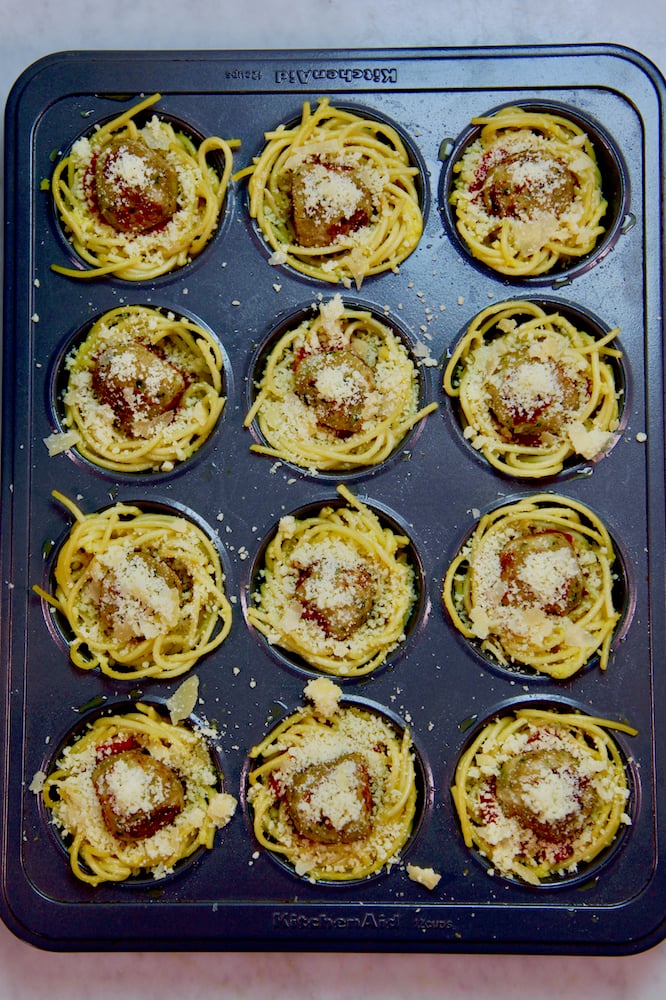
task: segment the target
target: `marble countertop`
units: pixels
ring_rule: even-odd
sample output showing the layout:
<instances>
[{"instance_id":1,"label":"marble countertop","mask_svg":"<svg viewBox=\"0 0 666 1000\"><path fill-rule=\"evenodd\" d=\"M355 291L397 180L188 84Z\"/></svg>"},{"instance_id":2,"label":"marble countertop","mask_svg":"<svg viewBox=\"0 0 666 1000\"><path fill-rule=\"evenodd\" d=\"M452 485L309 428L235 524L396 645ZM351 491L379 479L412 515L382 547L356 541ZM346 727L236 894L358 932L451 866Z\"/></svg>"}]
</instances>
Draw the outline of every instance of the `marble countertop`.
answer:
<instances>
[{"instance_id":1,"label":"marble countertop","mask_svg":"<svg viewBox=\"0 0 666 1000\"><path fill-rule=\"evenodd\" d=\"M555 0L546 6L518 0L427 0L408 5L402 0L257 0L244 7L231 0L189 0L184 4L146 0L115 0L111 7L79 0L0 0L0 95L3 105L14 81L29 64L51 52L72 49L184 49L355 48L428 46L517 45L610 42L636 49L666 71L666 6L656 0L605 0L601 19L599 5L570 0ZM106 954L48 954L18 940L0 923L0 1000L30 1000L51 995L69 1000L105 1000L121 996L126 1000L236 998L281 1000L382 998L386 1000L478 997L577 1000L583 995L587 1000L656 1000L666 995L666 942L640 955L624 958L510 956L388 955L136 953Z\"/></svg>"}]
</instances>

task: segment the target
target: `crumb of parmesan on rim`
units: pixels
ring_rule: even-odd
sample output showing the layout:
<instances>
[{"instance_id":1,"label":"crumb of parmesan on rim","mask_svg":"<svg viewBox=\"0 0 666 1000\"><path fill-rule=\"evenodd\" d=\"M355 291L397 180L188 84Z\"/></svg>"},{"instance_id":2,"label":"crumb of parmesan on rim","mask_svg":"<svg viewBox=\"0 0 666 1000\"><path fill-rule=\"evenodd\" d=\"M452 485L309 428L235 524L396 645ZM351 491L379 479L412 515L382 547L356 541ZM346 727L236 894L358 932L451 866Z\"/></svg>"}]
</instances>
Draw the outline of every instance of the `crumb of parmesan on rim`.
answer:
<instances>
[{"instance_id":1,"label":"crumb of parmesan on rim","mask_svg":"<svg viewBox=\"0 0 666 1000\"><path fill-rule=\"evenodd\" d=\"M325 720L333 717L338 709L340 699L342 692L341 688L328 678L318 677L307 684L304 689L304 694L313 704L316 714Z\"/></svg>"},{"instance_id":2,"label":"crumb of parmesan on rim","mask_svg":"<svg viewBox=\"0 0 666 1000\"><path fill-rule=\"evenodd\" d=\"M64 432L55 432L42 439L48 450L50 458L64 452L78 444L80 440L79 433L75 430L71 430Z\"/></svg>"},{"instance_id":3,"label":"crumb of parmesan on rim","mask_svg":"<svg viewBox=\"0 0 666 1000\"><path fill-rule=\"evenodd\" d=\"M166 702L172 723L175 724L187 718L193 711L197 702L199 687L199 680L197 675L190 675L174 692Z\"/></svg>"}]
</instances>

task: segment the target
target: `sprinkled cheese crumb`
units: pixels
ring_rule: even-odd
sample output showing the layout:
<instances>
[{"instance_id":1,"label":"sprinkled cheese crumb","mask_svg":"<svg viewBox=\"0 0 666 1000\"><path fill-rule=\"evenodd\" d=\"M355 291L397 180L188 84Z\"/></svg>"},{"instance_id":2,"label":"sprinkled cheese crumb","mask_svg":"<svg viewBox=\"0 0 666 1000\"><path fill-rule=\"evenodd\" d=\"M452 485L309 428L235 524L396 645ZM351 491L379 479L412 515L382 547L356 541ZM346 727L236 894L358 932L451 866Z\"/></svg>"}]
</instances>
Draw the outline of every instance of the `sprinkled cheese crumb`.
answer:
<instances>
[{"instance_id":1,"label":"sprinkled cheese crumb","mask_svg":"<svg viewBox=\"0 0 666 1000\"><path fill-rule=\"evenodd\" d=\"M47 776L45 772L39 769L33 776L29 786L29 791L37 795L41 794Z\"/></svg>"},{"instance_id":2,"label":"sprinkled cheese crumb","mask_svg":"<svg viewBox=\"0 0 666 1000\"><path fill-rule=\"evenodd\" d=\"M66 451L79 443L80 439L79 433L74 430L64 432L55 432L43 439L44 443L48 450L50 458Z\"/></svg>"},{"instance_id":3,"label":"sprinkled cheese crumb","mask_svg":"<svg viewBox=\"0 0 666 1000\"><path fill-rule=\"evenodd\" d=\"M410 879L415 882L422 885L429 890L434 890L441 880L441 875L433 870L433 868L424 868L411 864L406 864L406 870L407 874Z\"/></svg>"},{"instance_id":4,"label":"sprinkled cheese crumb","mask_svg":"<svg viewBox=\"0 0 666 1000\"><path fill-rule=\"evenodd\" d=\"M304 694L313 704L317 715L324 719L329 719L333 717L338 709L338 705L342 692L341 688L328 678L320 677L309 682L304 689Z\"/></svg>"},{"instance_id":5,"label":"sprinkled cheese crumb","mask_svg":"<svg viewBox=\"0 0 666 1000\"><path fill-rule=\"evenodd\" d=\"M195 675L191 675L179 686L173 694L166 702L166 706L169 712L172 723L175 724L189 717L193 710L197 702L199 687L199 678Z\"/></svg>"}]
</instances>

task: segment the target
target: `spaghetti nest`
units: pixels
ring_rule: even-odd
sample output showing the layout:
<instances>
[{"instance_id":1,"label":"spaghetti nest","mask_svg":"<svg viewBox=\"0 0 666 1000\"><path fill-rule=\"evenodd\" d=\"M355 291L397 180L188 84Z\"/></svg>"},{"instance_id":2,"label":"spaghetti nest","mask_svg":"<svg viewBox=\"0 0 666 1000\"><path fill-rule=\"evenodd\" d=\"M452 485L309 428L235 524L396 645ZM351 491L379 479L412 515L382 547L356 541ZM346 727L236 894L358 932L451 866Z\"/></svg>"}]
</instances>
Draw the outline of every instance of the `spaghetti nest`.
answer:
<instances>
[{"instance_id":1,"label":"spaghetti nest","mask_svg":"<svg viewBox=\"0 0 666 1000\"><path fill-rule=\"evenodd\" d=\"M283 334L269 354L254 403L245 420L246 427L255 419L266 443L252 445L252 450L316 470L348 470L382 463L399 445L409 430L438 404L433 403L419 410L418 372L404 344L392 330L367 311L346 307L338 294L327 303L321 303L317 314Z\"/></svg>"},{"instance_id":2,"label":"spaghetti nest","mask_svg":"<svg viewBox=\"0 0 666 1000\"><path fill-rule=\"evenodd\" d=\"M190 320L139 305L120 307L104 314L92 325L83 343L67 357L68 380L64 395L64 441L75 444L79 454L97 465L119 472L168 471L191 456L211 434L226 402L222 392L222 356L220 347L210 333ZM59 434L52 443L57 447Z\"/></svg>"},{"instance_id":3,"label":"spaghetti nest","mask_svg":"<svg viewBox=\"0 0 666 1000\"><path fill-rule=\"evenodd\" d=\"M614 547L605 527L594 513L577 501L552 494L537 494L499 508L481 517L471 536L448 567L443 588L443 602L454 626L487 656L499 664L527 668L557 679L569 678L597 654L601 670L606 669L620 612L614 607Z\"/></svg>"},{"instance_id":4,"label":"spaghetti nest","mask_svg":"<svg viewBox=\"0 0 666 1000\"><path fill-rule=\"evenodd\" d=\"M405 638L405 628L416 599L414 569L405 550L410 539L381 524L377 516L343 487L338 485L338 492L347 502L347 506L324 506L315 514L301 518L290 515L281 518L277 531L267 546L257 588L246 619L271 643L297 656L316 670L342 677L357 677L374 671Z\"/></svg>"},{"instance_id":5,"label":"spaghetti nest","mask_svg":"<svg viewBox=\"0 0 666 1000\"><path fill-rule=\"evenodd\" d=\"M417 797L414 764L409 731L399 732L394 725L377 713L354 705L339 705L340 688L322 677L304 689L315 700L288 717L249 753L256 765L248 777L248 802L251 808L255 835L261 845L293 866L295 873L312 881L342 882L366 878L399 861L398 855L412 832ZM316 687L323 683L331 688L322 699Z\"/></svg>"},{"instance_id":6,"label":"spaghetti nest","mask_svg":"<svg viewBox=\"0 0 666 1000\"><path fill-rule=\"evenodd\" d=\"M619 330L614 329L597 339L557 312L550 312L530 301L514 301L496 304L482 311L471 323L447 365L444 377L444 390L459 403L464 436L497 470L515 476L537 478L558 474L572 456L593 459L611 447L618 427L618 389L613 368L608 359L621 357L621 352L608 346Z\"/></svg>"},{"instance_id":7,"label":"spaghetti nest","mask_svg":"<svg viewBox=\"0 0 666 1000\"><path fill-rule=\"evenodd\" d=\"M202 848L212 849L216 830L226 825L235 813L236 799L220 790L221 776L214 765L205 739L200 730L170 723L151 706L138 703L132 712L98 718L79 739L65 748L53 772L45 777L42 793L44 802L67 844L72 872L78 879L94 886L106 881L116 882L148 873L158 880L171 872L175 865Z\"/></svg>"},{"instance_id":8,"label":"spaghetti nest","mask_svg":"<svg viewBox=\"0 0 666 1000\"><path fill-rule=\"evenodd\" d=\"M631 822L626 810L630 793L622 757L607 729L612 728L635 736L637 731L626 725L582 714L526 708L498 718L485 726L460 759L456 770L452 794L467 848L476 848L499 873L535 885L550 877L572 875L580 865L591 862L613 843L621 826Z\"/></svg>"},{"instance_id":9,"label":"spaghetti nest","mask_svg":"<svg viewBox=\"0 0 666 1000\"><path fill-rule=\"evenodd\" d=\"M455 212L457 229L473 256L494 270L510 276L529 276L547 273L557 265L580 259L592 251L604 229L600 222L608 207L602 192L602 181L591 139L577 124L559 115L527 111L517 107L505 107L493 115L473 119L471 124L481 126L478 138L471 142L453 168L454 182L450 200Z\"/></svg>"},{"instance_id":10,"label":"spaghetti nest","mask_svg":"<svg viewBox=\"0 0 666 1000\"><path fill-rule=\"evenodd\" d=\"M98 667L106 675L120 679L152 678L170 679L186 672L203 656L219 646L231 630L231 608L224 592L224 577L217 549L204 532L188 518L165 513L142 511L139 507L118 503L105 510L85 515L63 495L54 491L53 495L73 513L75 521L57 555L54 571L55 590L53 596L35 585L34 589L65 618L74 635L70 643L70 657L77 667L87 670Z\"/></svg>"},{"instance_id":11,"label":"spaghetti nest","mask_svg":"<svg viewBox=\"0 0 666 1000\"><path fill-rule=\"evenodd\" d=\"M250 167L237 173L237 177L249 175L249 210L272 250L271 264L286 264L306 276L333 283L341 282L348 287L353 280L359 288L365 277L393 270L412 253L421 238L423 222L415 180L419 170L411 164L407 150L397 131L386 123L330 106L328 98L320 98L315 109L305 101L300 121L292 127L281 126L265 134L266 146Z\"/></svg>"},{"instance_id":12,"label":"spaghetti nest","mask_svg":"<svg viewBox=\"0 0 666 1000\"><path fill-rule=\"evenodd\" d=\"M146 281L185 265L200 253L214 233L225 198L237 141L208 136L197 147L190 137L155 115L141 126L135 119L159 100L162 95L154 94L75 142L67 155L57 165L50 184L56 208L75 251L89 267L82 269L52 265L53 270L70 277L93 278L108 274L130 281Z\"/></svg>"}]
</instances>

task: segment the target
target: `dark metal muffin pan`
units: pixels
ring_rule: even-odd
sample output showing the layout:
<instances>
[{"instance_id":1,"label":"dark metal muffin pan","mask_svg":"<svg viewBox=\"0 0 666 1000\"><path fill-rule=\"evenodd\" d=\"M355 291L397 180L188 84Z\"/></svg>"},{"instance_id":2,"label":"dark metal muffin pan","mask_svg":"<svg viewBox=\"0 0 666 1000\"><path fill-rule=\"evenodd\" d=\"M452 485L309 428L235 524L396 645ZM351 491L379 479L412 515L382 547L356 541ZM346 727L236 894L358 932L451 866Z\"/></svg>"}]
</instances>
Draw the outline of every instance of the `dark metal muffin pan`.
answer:
<instances>
[{"instance_id":1,"label":"dark metal muffin pan","mask_svg":"<svg viewBox=\"0 0 666 1000\"><path fill-rule=\"evenodd\" d=\"M663 238L664 80L645 57L616 45L506 48L255 52L72 52L47 57L25 71L13 88L6 108L6 197L1 560L2 918L17 935L47 950L226 949L619 954L644 950L666 935L666 695L664 597L664 242ZM316 476L249 451L254 434L243 426L256 352L287 316L344 290L268 264L268 254L248 214L246 181L231 183L218 235L191 265L148 283L69 278L49 268L74 261L42 182L51 176L55 160L84 131L158 90L163 95L155 110L190 125L193 132L243 140L233 160L239 170L262 148L264 131L298 118L303 102L329 94L332 103L368 109L396 123L410 139L424 168L424 204L430 205L420 245L398 271L367 279L348 297L386 315L429 351L422 373L425 400L440 403L400 454L378 468L338 478L372 506L392 513L406 526L426 580L420 620L402 655L369 677L342 682L344 697L365 699L412 727L424 786L419 827L402 860L442 874L432 892L408 878L403 863L359 885L312 885L268 858L253 839L243 792L248 750L285 714L300 704L308 673L288 667L259 644L244 618L252 561L283 514L336 499L335 476ZM30 782L73 728L98 710L169 698L181 681L120 682L75 667L45 619L50 614L30 587L47 579L56 549L72 518L50 495L55 488L91 512L118 500L176 507L211 526L218 534L235 618L229 638L195 667L200 683L197 714L218 728L226 788L240 799L236 817L216 838L215 846L171 879L92 888L74 879ZM439 599L446 567L477 516L504 499L546 489L578 499L601 515L626 564L631 617L604 673L594 665L564 683L487 668L451 628ZM619 330L627 392L620 440L605 458L545 482L525 483L501 475L466 451L456 431L456 418L441 385L443 366L464 325L491 302L536 294L576 306ZM633 822L604 863L575 879L535 888L490 875L463 843L449 793L457 760L472 728L498 711L539 700L631 723L639 735L617 736L631 771ZM618 152L624 203L611 250L572 276L554 274L534 286L482 270L451 240L442 203L449 154L476 114L523 99L557 103L598 122ZM100 313L124 303L157 305L196 319L213 331L225 350L227 405L210 442L171 473L116 475L66 453L50 457L42 440L57 428L54 366L71 339Z\"/></svg>"}]
</instances>

